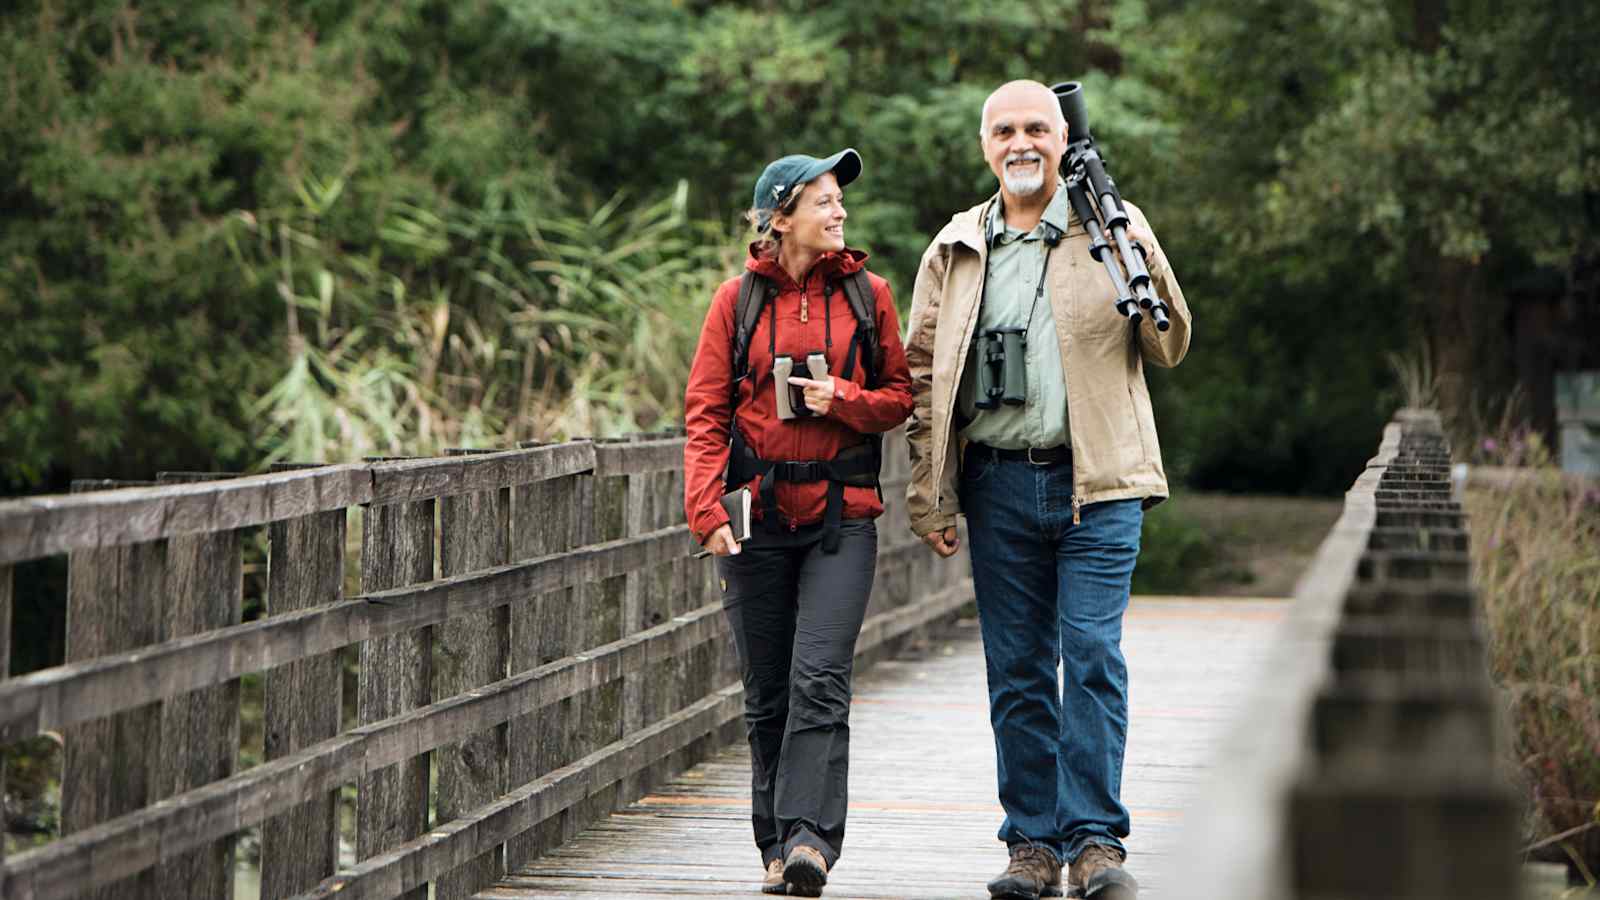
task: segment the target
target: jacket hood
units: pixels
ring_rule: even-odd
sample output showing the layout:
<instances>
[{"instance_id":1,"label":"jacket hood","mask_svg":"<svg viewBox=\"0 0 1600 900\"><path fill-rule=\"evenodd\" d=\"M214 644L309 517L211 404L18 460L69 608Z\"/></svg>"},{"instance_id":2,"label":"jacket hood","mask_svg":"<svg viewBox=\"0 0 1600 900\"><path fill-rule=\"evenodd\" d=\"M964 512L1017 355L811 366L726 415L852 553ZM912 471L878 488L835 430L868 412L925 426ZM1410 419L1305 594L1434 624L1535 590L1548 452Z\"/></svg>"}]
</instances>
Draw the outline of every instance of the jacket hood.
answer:
<instances>
[{"instance_id":1,"label":"jacket hood","mask_svg":"<svg viewBox=\"0 0 1600 900\"><path fill-rule=\"evenodd\" d=\"M842 251L825 253L816 260L811 271L827 276L848 276L865 267L869 254L857 249L847 247ZM777 261L776 256L763 256L758 253L759 241L749 245L745 266L748 270L772 279L780 285L794 284L792 277Z\"/></svg>"}]
</instances>

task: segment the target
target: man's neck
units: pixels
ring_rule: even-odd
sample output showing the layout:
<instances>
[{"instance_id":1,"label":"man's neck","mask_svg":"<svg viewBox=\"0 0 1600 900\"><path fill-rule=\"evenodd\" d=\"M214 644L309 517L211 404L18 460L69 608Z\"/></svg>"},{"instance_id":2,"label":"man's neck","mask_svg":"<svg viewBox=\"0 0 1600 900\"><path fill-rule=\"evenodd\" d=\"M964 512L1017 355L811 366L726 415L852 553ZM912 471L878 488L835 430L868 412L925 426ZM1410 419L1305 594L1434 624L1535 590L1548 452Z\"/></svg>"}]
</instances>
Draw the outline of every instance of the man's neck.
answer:
<instances>
[{"instance_id":1,"label":"man's neck","mask_svg":"<svg viewBox=\"0 0 1600 900\"><path fill-rule=\"evenodd\" d=\"M778 256L778 263L791 277L798 284L820 256L817 251L800 248L786 243L780 245Z\"/></svg>"},{"instance_id":2,"label":"man's neck","mask_svg":"<svg viewBox=\"0 0 1600 900\"><path fill-rule=\"evenodd\" d=\"M1030 232L1037 227L1050 203L1057 187L1055 179L1048 179L1042 189L1024 197L1020 197L1012 193L1002 185L1001 191L1005 224L1009 228L1025 232Z\"/></svg>"}]
</instances>

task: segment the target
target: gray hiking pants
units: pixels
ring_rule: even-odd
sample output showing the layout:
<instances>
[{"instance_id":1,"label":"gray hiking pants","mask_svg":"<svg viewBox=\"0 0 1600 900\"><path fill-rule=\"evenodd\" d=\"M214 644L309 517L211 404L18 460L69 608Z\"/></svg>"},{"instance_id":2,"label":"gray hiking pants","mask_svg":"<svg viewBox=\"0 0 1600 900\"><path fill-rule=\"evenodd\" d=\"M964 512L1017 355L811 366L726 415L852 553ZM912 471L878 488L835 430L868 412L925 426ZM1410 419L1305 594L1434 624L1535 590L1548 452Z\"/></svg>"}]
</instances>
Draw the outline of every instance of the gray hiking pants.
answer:
<instances>
[{"instance_id":1,"label":"gray hiking pants","mask_svg":"<svg viewBox=\"0 0 1600 900\"><path fill-rule=\"evenodd\" d=\"M745 719L752 757L752 823L764 866L804 843L821 852L831 869L841 852L846 820L850 702L854 652L873 582L877 549L875 520L855 519L842 522L840 549L832 555L821 552L821 524L772 533L757 524L739 555L716 558L725 606L742 667L745 692Z\"/></svg>"}]
</instances>

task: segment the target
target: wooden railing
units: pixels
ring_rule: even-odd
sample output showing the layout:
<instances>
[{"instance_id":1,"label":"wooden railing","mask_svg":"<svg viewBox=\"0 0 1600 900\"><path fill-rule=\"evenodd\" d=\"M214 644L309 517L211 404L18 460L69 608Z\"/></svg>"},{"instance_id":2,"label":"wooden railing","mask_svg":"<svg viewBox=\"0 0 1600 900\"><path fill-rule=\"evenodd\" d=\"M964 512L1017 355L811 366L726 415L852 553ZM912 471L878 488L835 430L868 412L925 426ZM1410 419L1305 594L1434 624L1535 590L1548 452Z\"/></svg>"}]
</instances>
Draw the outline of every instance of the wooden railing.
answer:
<instances>
[{"instance_id":1,"label":"wooden railing","mask_svg":"<svg viewBox=\"0 0 1600 900\"><path fill-rule=\"evenodd\" d=\"M1450 459L1436 413L1405 409L1387 426L1378 452L1347 494L1343 513L1297 586L1290 617L1243 719L1222 746L1205 798L1190 814L1172 877L1193 897L1256 900L1345 900L1353 898L1484 900L1517 897L1517 804L1503 777L1500 718L1487 674L1480 609L1470 578L1466 518L1452 494Z\"/></svg>"},{"instance_id":2,"label":"wooden railing","mask_svg":"<svg viewBox=\"0 0 1600 900\"><path fill-rule=\"evenodd\" d=\"M167 475L160 483L0 502L0 615L8 629L12 565L57 554L68 556L66 663L0 683L0 737L9 742L47 730L64 734L61 839L2 860L0 898L231 898L235 839L259 828L261 897L424 898L431 882L438 898L468 897L737 735L743 696L710 562L688 556L696 547L682 520L682 438L647 434L623 441L583 441L423 459L291 468L253 477ZM905 526L905 439L897 432L886 441L877 577L858 651L869 658L915 630L952 613L971 597L965 564L938 565ZM244 769L239 760L240 679L260 677L265 731L260 763ZM240 597L246 547L264 535L267 553L263 614L243 622ZM354 849L340 866L339 811L353 789ZM356 715L343 714L341 696L346 670L354 670Z\"/></svg>"}]
</instances>

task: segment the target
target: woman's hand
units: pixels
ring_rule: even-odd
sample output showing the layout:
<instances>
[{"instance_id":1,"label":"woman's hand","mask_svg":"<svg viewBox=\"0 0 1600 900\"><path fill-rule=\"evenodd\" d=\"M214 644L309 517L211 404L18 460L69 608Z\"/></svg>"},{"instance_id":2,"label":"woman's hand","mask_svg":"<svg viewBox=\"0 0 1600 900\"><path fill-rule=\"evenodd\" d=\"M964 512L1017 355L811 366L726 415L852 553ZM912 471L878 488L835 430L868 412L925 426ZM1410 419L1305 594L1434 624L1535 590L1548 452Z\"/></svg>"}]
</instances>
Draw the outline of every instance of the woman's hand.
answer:
<instances>
[{"instance_id":1,"label":"woman's hand","mask_svg":"<svg viewBox=\"0 0 1600 900\"><path fill-rule=\"evenodd\" d=\"M730 524L724 524L716 529L702 546L715 556L723 556L738 555L741 551L740 544L734 539Z\"/></svg>"},{"instance_id":2,"label":"woman's hand","mask_svg":"<svg viewBox=\"0 0 1600 900\"><path fill-rule=\"evenodd\" d=\"M804 387L805 406L819 416L827 415L832 403L836 397L834 380L831 376L820 381L797 376L792 376L787 379L790 385Z\"/></svg>"}]
</instances>

